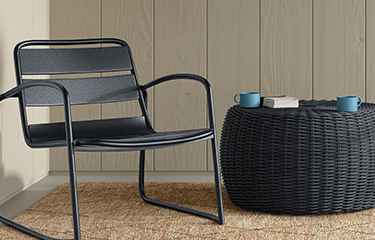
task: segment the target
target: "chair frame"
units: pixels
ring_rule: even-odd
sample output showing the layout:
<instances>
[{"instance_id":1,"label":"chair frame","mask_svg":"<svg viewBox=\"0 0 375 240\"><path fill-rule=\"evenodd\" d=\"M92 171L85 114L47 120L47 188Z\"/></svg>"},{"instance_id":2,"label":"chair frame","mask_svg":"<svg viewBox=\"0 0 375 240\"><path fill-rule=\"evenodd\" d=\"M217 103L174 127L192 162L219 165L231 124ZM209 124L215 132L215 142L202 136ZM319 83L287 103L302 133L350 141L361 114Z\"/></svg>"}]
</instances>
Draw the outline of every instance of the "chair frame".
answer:
<instances>
[{"instance_id":1,"label":"chair frame","mask_svg":"<svg viewBox=\"0 0 375 240\"><path fill-rule=\"evenodd\" d=\"M14 54L14 59L16 70L19 62L18 50L29 45L69 45L94 44L106 42L111 43L116 43L123 46L127 46L129 51L132 68L132 73L135 77L139 88L139 103L142 113L146 118L146 123L151 125L147 112L147 89L161 83L173 80L191 80L201 82L206 89L209 123L210 129L214 131L209 137L195 141L189 141L185 143L193 143L199 141L211 140L215 187L218 213L217 217L212 214L154 199L147 196L145 190L144 181L145 173L144 169L145 163L145 150L149 149L153 149L153 147L142 149L140 151L139 164L139 192L142 199L146 202L155 205L211 219L217 222L221 225L224 225L224 215L221 186L221 178L218 155L216 129L215 125L213 100L211 87L208 81L204 78L200 76L192 74L175 74L162 77L140 86L138 78L130 48L126 42L118 39L106 38L100 39L72 40L39 40L25 41L20 43L15 47ZM44 146L34 146L27 138L28 131L27 126L26 111L22 92L28 88L39 87L53 88L59 91L63 99L63 104L65 119L65 125L66 145L68 154L69 172L74 238L77 240L81 239L77 189L77 180L75 164L75 150L79 151L80 146L87 143L74 140L73 134L71 108L69 93L67 89L61 84L48 80L41 80L23 83L20 80L22 76L20 71L16 71L17 82L17 86L0 95L0 101L9 98L15 97L19 99L21 119L26 143L31 147L46 147ZM46 239L44 240L57 239L45 235L0 215L0 222L39 239ZM102 144L96 140L95 144ZM168 145L162 146L167 147Z\"/></svg>"}]
</instances>

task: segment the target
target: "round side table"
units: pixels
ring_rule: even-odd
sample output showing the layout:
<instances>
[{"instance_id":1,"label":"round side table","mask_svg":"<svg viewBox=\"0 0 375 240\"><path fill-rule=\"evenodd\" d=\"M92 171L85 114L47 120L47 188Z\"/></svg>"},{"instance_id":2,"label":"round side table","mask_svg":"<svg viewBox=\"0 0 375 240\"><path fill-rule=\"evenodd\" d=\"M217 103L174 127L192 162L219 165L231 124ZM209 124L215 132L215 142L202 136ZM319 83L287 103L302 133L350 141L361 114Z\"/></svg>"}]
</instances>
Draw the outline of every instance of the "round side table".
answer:
<instances>
[{"instance_id":1,"label":"round side table","mask_svg":"<svg viewBox=\"0 0 375 240\"><path fill-rule=\"evenodd\" d=\"M326 214L358 211L375 207L375 104L363 103L356 112L336 112L336 101L306 101L302 100L299 108L275 109L262 107L256 108L243 108L238 105L231 107L227 112L221 136L220 150L221 166L224 182L229 198L234 204L245 209L266 212L288 214Z\"/></svg>"}]
</instances>

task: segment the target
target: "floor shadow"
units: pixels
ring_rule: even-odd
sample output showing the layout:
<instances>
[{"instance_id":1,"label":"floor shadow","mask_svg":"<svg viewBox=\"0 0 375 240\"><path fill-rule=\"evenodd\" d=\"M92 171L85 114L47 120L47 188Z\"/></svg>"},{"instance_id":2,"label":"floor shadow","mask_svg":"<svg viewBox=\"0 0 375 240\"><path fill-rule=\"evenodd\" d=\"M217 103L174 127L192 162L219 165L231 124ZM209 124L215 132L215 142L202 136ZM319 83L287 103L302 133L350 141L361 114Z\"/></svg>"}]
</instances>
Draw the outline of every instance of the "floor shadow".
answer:
<instances>
[{"instance_id":1,"label":"floor shadow","mask_svg":"<svg viewBox=\"0 0 375 240\"><path fill-rule=\"evenodd\" d=\"M4 217L11 218L15 217L13 213L10 217L9 213L14 212L16 212L15 211L14 207L10 207L9 203L11 202L14 197L10 196L15 195L22 189L24 183L20 177L16 174L8 173L5 172L5 168L2 154L0 154L0 214L4 216ZM3 153L3 140L1 133L0 134L0 153Z\"/></svg>"}]
</instances>

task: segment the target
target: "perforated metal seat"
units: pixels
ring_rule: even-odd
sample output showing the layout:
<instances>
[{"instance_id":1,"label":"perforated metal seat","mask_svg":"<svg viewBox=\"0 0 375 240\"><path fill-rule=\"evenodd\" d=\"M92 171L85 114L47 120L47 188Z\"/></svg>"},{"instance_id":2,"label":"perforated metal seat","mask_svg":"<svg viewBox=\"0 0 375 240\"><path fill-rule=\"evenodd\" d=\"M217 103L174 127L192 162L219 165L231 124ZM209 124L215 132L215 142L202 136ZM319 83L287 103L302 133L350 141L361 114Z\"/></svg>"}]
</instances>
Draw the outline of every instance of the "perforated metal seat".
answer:
<instances>
[{"instance_id":1,"label":"perforated metal seat","mask_svg":"<svg viewBox=\"0 0 375 240\"><path fill-rule=\"evenodd\" d=\"M160 132L155 132L148 129L144 123L145 121L143 117L135 117L131 118L121 118L100 120L88 121L78 121L72 123L73 135L75 140L76 150L85 151L102 151L105 145L108 152L111 146L113 151L124 151L161 148L173 146L191 142L211 139L213 134L211 129L198 129L178 131ZM30 145L37 147L42 147L53 144L57 147L66 146L65 127L64 123L54 123L52 124L40 124L30 125ZM118 147L126 147L124 150Z\"/></svg>"},{"instance_id":2,"label":"perforated metal seat","mask_svg":"<svg viewBox=\"0 0 375 240\"><path fill-rule=\"evenodd\" d=\"M15 48L14 53L15 67L18 86L1 95L0 101L12 97L19 97L21 119L26 143L33 148L67 147L70 179L74 233L74 239L81 239L77 194L74 152L79 151L140 151L139 170L139 190L142 199L149 203L208 218L216 221L220 224L224 224L224 217L221 190L221 182L218 158L216 132L211 87L207 80L200 76L189 74L176 74L163 77L152 81L144 85L140 85L131 52L127 43L118 39L87 39L85 40L60 40L27 41L19 43ZM211 140L218 216L146 197L144 186L144 176L145 150L199 142L206 140ZM163 82L177 80L193 80L202 83L206 90L209 128L193 129L180 131L156 132L152 126L147 113L147 89ZM72 121L70 105L109 103L138 100L141 116L122 118L80 121ZM29 124L26 111L28 106L64 106L65 121L57 123ZM0 215L1 222L40 239L54 239L19 224ZM95 74L99 77L77 77L76 73L115 73L110 76L106 74ZM51 79L41 80L34 75L59 75Z\"/></svg>"}]
</instances>

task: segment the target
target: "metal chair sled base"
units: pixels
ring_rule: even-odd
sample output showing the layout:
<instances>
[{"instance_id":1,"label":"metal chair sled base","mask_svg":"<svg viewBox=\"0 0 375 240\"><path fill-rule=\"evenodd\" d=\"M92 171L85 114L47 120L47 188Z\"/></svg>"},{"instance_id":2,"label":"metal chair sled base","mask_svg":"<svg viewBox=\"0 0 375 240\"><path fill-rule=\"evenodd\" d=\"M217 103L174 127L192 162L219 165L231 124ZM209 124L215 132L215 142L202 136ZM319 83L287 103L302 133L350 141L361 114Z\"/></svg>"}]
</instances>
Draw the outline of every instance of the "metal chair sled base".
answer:
<instances>
[{"instance_id":1,"label":"metal chair sled base","mask_svg":"<svg viewBox=\"0 0 375 240\"><path fill-rule=\"evenodd\" d=\"M144 181L145 151L141 151L140 155L139 174L139 192L142 199L146 202L154 205L163 207L175 210L186 213L195 215L213 220L217 222L221 225L224 225L224 219L223 206L221 190L221 184L220 175L216 174L215 170L215 181L216 195L218 211L218 216L204 212L189 208L173 204L148 197L145 192ZM212 148L215 148L214 144ZM218 164L213 164L216 165Z\"/></svg>"},{"instance_id":2,"label":"metal chair sled base","mask_svg":"<svg viewBox=\"0 0 375 240\"><path fill-rule=\"evenodd\" d=\"M221 184L220 175L215 174L215 183L216 193L218 212L218 216L208 213L189 208L158 200L148 197L145 192L144 180L145 176L145 150L140 151L139 174L139 192L142 199L147 203L162 207L206 218L213 220L217 222L221 225L224 225L224 218L223 205L221 191ZM77 196L76 175L74 171L71 175L73 178L70 184L71 190L72 190L71 195L73 203L72 205L73 211L73 226L75 234L74 240L78 240L81 239L80 225L79 222L78 202L75 196ZM63 240L47 236L23 225L4 217L5 216L0 215L0 222L4 224L27 234L36 238L44 240ZM218 167L218 161L216 161L215 168ZM213 145L213 149L216 149L215 145ZM214 138L212 141L215 142Z\"/></svg>"}]
</instances>

